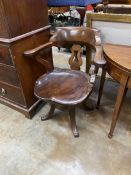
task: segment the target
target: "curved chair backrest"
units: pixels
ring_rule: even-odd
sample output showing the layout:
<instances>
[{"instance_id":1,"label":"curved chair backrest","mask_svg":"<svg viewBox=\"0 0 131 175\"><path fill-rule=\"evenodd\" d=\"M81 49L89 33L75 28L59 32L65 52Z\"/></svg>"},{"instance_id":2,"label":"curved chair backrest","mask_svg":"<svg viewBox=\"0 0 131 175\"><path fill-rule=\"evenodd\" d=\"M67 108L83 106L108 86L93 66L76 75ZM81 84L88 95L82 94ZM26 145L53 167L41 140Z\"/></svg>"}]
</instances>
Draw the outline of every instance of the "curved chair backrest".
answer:
<instances>
[{"instance_id":1,"label":"curved chair backrest","mask_svg":"<svg viewBox=\"0 0 131 175\"><path fill-rule=\"evenodd\" d=\"M53 42L53 45L58 47L62 47L71 46L75 44L84 45L94 48L95 48L95 44L96 42L95 37L95 33L92 29L85 27L59 27L61 28L57 28L57 30L55 34L50 38L50 41Z\"/></svg>"},{"instance_id":2,"label":"curved chair backrest","mask_svg":"<svg viewBox=\"0 0 131 175\"><path fill-rule=\"evenodd\" d=\"M82 65L82 60L81 55L82 49L81 51L81 46L86 46L86 48L92 48L98 50L94 47L96 46L95 31L89 28L85 27L60 27L62 28L58 28L55 34L50 38L50 42L47 43L39 46L31 50L23 52L26 57L36 58L35 59L46 67L47 71L52 71L54 66L53 65L53 61L51 61L52 59L48 59L48 60L44 59L42 59L41 52L44 50L49 49L53 46L62 47L71 47L71 57L69 58L69 62L71 69L80 70L80 66ZM86 71L90 66L91 62L89 57L89 60L86 61ZM90 53L90 50L88 50L88 53ZM49 60L50 60L50 62L48 61ZM51 57L52 58L52 54ZM86 55L87 57L87 54Z\"/></svg>"}]
</instances>

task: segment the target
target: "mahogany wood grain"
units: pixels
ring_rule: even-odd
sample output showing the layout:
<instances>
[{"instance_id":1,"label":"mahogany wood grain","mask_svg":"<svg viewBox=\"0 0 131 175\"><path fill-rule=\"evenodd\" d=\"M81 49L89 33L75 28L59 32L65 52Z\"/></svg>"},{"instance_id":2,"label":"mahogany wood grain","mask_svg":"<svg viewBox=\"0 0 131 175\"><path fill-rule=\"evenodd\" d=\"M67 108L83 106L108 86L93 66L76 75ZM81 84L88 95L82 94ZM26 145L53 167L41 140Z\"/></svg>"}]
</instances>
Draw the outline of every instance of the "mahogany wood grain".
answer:
<instances>
[{"instance_id":1,"label":"mahogany wood grain","mask_svg":"<svg viewBox=\"0 0 131 175\"><path fill-rule=\"evenodd\" d=\"M0 94L1 98L9 101L16 104L20 105L22 107L26 107L26 103L23 97L23 93L21 89L21 88L14 86L13 86L10 84L8 84L4 82L2 82L4 83L0 82L0 90L1 88Z\"/></svg>"},{"instance_id":2,"label":"mahogany wood grain","mask_svg":"<svg viewBox=\"0 0 131 175\"><path fill-rule=\"evenodd\" d=\"M71 54L72 52L70 59L69 57L69 62L70 68L76 70L80 70L80 66L81 66L83 62L82 61L81 55L82 51L82 49L80 45L73 45L71 49Z\"/></svg>"},{"instance_id":3,"label":"mahogany wood grain","mask_svg":"<svg viewBox=\"0 0 131 175\"><path fill-rule=\"evenodd\" d=\"M103 0L103 5L104 3L113 4L127 4L127 0Z\"/></svg>"},{"instance_id":4,"label":"mahogany wood grain","mask_svg":"<svg viewBox=\"0 0 131 175\"><path fill-rule=\"evenodd\" d=\"M48 111L47 115L41 117L42 122L43 121L53 118L53 115L56 107L55 104L51 104L51 106L49 112Z\"/></svg>"},{"instance_id":5,"label":"mahogany wood grain","mask_svg":"<svg viewBox=\"0 0 131 175\"><path fill-rule=\"evenodd\" d=\"M102 67L102 72L100 82L99 93L97 103L96 108L99 109L101 99L103 91L104 85L106 74L106 65Z\"/></svg>"},{"instance_id":6,"label":"mahogany wood grain","mask_svg":"<svg viewBox=\"0 0 131 175\"><path fill-rule=\"evenodd\" d=\"M79 12L80 16L80 25L82 26L84 22L84 18L86 13L86 8L84 7L76 7L76 10Z\"/></svg>"},{"instance_id":7,"label":"mahogany wood grain","mask_svg":"<svg viewBox=\"0 0 131 175\"><path fill-rule=\"evenodd\" d=\"M51 37L50 41L53 42L53 45L58 47L71 46L75 44L78 44L82 46L82 45L93 48L94 50L96 42L95 35L94 31L92 29L85 27L59 27L58 29L57 27L57 32Z\"/></svg>"},{"instance_id":8,"label":"mahogany wood grain","mask_svg":"<svg viewBox=\"0 0 131 175\"><path fill-rule=\"evenodd\" d=\"M71 107L73 108L69 108L69 112L71 124L72 131L75 137L79 137L79 133L77 129L75 117L76 110L75 107Z\"/></svg>"},{"instance_id":9,"label":"mahogany wood grain","mask_svg":"<svg viewBox=\"0 0 131 175\"><path fill-rule=\"evenodd\" d=\"M105 44L104 47L103 46L105 53L104 51L105 56L107 56L111 63L113 63L120 68L126 72L130 74L131 70L131 57L130 59L131 51L131 46L117 45Z\"/></svg>"},{"instance_id":10,"label":"mahogany wood grain","mask_svg":"<svg viewBox=\"0 0 131 175\"><path fill-rule=\"evenodd\" d=\"M19 74L21 84L23 85L22 87L23 93L25 97L27 106L28 108L34 104L37 99L34 95L34 88L35 82L39 76L46 72L46 70L42 65L42 64L37 62L36 60L30 59L26 59L25 55L24 57L24 52L29 49L31 49L40 45L44 43L48 42L49 38L49 34L50 32L48 28L47 30L43 30L43 31L36 34L34 35L36 36L27 37L23 39L22 39L18 42L14 42L11 47L14 60L17 70ZM47 60L52 63L52 58L51 49L46 49L42 52L41 53L41 57ZM24 69L22 68L23 66L24 68ZM18 58L20 59L15 59Z\"/></svg>"},{"instance_id":11,"label":"mahogany wood grain","mask_svg":"<svg viewBox=\"0 0 131 175\"><path fill-rule=\"evenodd\" d=\"M40 99L41 99L50 103L51 105L50 111L46 117L42 117L42 120L51 119L55 109L58 105L60 105L64 106L68 109L70 117L71 122L71 126L74 137L78 137L79 135L76 124L75 117L75 106L81 103L91 94L93 85L89 83L89 79L85 73L77 70L80 70L80 67L82 63L81 54L81 46L84 46L95 49L95 35L94 31L88 28L84 27L65 27L63 28L59 28L55 34L51 37L50 42L47 43L34 48L35 49L28 50L24 52L25 57L26 57L31 60L37 60L37 61L42 63L47 72L47 73L43 75L39 78L37 79L34 90L35 95ZM69 63L72 69L76 69L75 70L63 69L54 69L54 68L49 61L44 58L44 60L41 59L41 51L47 49L51 48L53 46L61 46L63 47L70 46L72 54L69 60Z\"/></svg>"},{"instance_id":12,"label":"mahogany wood grain","mask_svg":"<svg viewBox=\"0 0 131 175\"><path fill-rule=\"evenodd\" d=\"M92 89L92 85L90 84L86 74L82 72L73 70L63 69L57 69L59 70L54 70L53 72L45 74L39 78L36 82L34 91L36 96L40 98L49 102L50 101L65 105L75 105L80 103L85 99L86 99Z\"/></svg>"},{"instance_id":13,"label":"mahogany wood grain","mask_svg":"<svg viewBox=\"0 0 131 175\"><path fill-rule=\"evenodd\" d=\"M26 59L24 55L24 51L32 49L48 42L50 35L50 27L48 24L48 11L47 0L21 0L23 1L17 0L18 1L10 0L0 0L0 102L20 111L30 118L34 115L34 112L36 107L40 101L34 94L34 87L36 79L42 74L46 73L46 69L40 63L35 60ZM47 60L53 65L51 50L50 48L40 52L41 57ZM6 94L3 93L6 92Z\"/></svg>"},{"instance_id":14,"label":"mahogany wood grain","mask_svg":"<svg viewBox=\"0 0 131 175\"><path fill-rule=\"evenodd\" d=\"M123 101L124 101L124 97L125 97L127 91L127 87L125 86L127 86L128 76L124 75L122 75L120 85L119 87L116 101L113 114L112 119L112 121L110 131L108 135L109 138L112 138L113 134L116 124L117 121L119 116Z\"/></svg>"},{"instance_id":15,"label":"mahogany wood grain","mask_svg":"<svg viewBox=\"0 0 131 175\"><path fill-rule=\"evenodd\" d=\"M4 26L0 29L4 29L0 31L0 37L7 38L12 38L23 34L40 28L47 25L48 23L48 15L47 0L22 0L18 0L14 2L14 0L0 0L0 3L2 12L1 17L2 15L2 20L1 22Z\"/></svg>"},{"instance_id":16,"label":"mahogany wood grain","mask_svg":"<svg viewBox=\"0 0 131 175\"><path fill-rule=\"evenodd\" d=\"M19 78L17 74L17 72L14 68L4 65L0 65L0 82L6 82L7 83L15 86L19 86L20 88L20 83Z\"/></svg>"},{"instance_id":17,"label":"mahogany wood grain","mask_svg":"<svg viewBox=\"0 0 131 175\"><path fill-rule=\"evenodd\" d=\"M0 63L7 65L13 66L14 68L14 64L12 60L12 56L11 51L9 46L4 45L0 45Z\"/></svg>"},{"instance_id":18,"label":"mahogany wood grain","mask_svg":"<svg viewBox=\"0 0 131 175\"><path fill-rule=\"evenodd\" d=\"M113 135L114 130L118 119L121 107L128 88L131 88L131 46L118 45L112 44L108 44L108 43L103 46L104 54L104 56L107 62L106 69L109 74L114 79L118 82L120 83L119 90L118 88L118 93L116 101L115 107L112 118L112 122L109 134L109 138L111 138Z\"/></svg>"},{"instance_id":19,"label":"mahogany wood grain","mask_svg":"<svg viewBox=\"0 0 131 175\"><path fill-rule=\"evenodd\" d=\"M102 67L105 63L105 60L99 57L101 49L98 43L96 44L95 32L91 29L84 27L62 27L57 29L56 33L50 38L50 42L43 44L37 46L31 49L24 52L24 55L27 60L40 62L43 66L44 69L46 69L47 73L38 78L35 84L34 92L37 97L42 100L49 102L51 106L49 113L45 116L40 119L45 120L52 118L55 109L59 106L64 106L69 112L71 124L72 131L75 137L79 137L79 133L77 129L75 118L75 106L83 102L91 94L93 85L90 83L89 76L87 79L87 74L83 72L79 71L82 64L81 53L81 46L85 46L88 48L96 50L96 55L94 61L95 65ZM44 56L42 60L41 52L51 48L52 46L63 47L70 46L71 50L71 56L69 59L69 63L72 70L66 69L55 69L51 61ZM99 48L96 47L99 46Z\"/></svg>"}]
</instances>

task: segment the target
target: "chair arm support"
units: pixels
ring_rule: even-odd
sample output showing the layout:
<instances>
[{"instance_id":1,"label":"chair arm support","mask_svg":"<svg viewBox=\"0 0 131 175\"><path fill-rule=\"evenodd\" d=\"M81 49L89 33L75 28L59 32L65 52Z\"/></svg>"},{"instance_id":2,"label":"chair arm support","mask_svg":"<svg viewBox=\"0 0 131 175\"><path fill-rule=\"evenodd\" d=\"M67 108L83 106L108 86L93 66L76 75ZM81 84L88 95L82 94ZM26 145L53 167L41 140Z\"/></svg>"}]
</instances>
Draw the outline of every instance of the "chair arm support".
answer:
<instances>
[{"instance_id":1,"label":"chair arm support","mask_svg":"<svg viewBox=\"0 0 131 175\"><path fill-rule=\"evenodd\" d=\"M93 63L96 64L97 64L97 66L101 67L106 64L106 60L104 58L103 53L103 49L101 45L96 45L96 51L95 56L93 60Z\"/></svg>"},{"instance_id":2,"label":"chair arm support","mask_svg":"<svg viewBox=\"0 0 131 175\"><path fill-rule=\"evenodd\" d=\"M52 71L54 67L53 68L52 64L49 64L51 63L47 60L42 59L40 55L40 52L44 50L45 49L51 48L52 46L52 42L48 42L48 43L41 45L35 48L24 52L24 56L27 57L36 59L36 61L38 61L40 63L46 68L47 72L51 72Z\"/></svg>"},{"instance_id":3,"label":"chair arm support","mask_svg":"<svg viewBox=\"0 0 131 175\"><path fill-rule=\"evenodd\" d=\"M29 57L35 57L38 53L39 55L39 52L45 49L53 47L52 46L52 42L48 42L48 43L41 45L35 48L24 52L24 56Z\"/></svg>"}]
</instances>

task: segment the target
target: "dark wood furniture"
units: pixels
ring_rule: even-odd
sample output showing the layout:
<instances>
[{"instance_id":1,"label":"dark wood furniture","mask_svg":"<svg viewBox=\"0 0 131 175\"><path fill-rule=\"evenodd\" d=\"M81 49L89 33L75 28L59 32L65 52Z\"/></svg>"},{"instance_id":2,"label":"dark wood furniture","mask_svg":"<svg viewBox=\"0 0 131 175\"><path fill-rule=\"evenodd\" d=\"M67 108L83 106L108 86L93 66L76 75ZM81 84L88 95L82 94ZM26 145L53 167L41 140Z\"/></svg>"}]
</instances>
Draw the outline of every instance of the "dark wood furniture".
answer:
<instances>
[{"instance_id":1,"label":"dark wood furniture","mask_svg":"<svg viewBox=\"0 0 131 175\"><path fill-rule=\"evenodd\" d=\"M47 70L47 74L42 75L36 82L34 91L36 96L41 99L50 103L51 107L49 112L47 116L42 117L42 120L46 120L52 117L55 109L56 107L63 106L69 110L70 117L72 130L75 137L78 137L79 135L76 125L75 116L75 106L83 102L91 93L92 89L92 85L90 82L89 78L87 78L87 74L83 72L79 71L82 64L81 53L81 46L86 46L86 47L95 49L96 46L96 49L97 53L95 58L95 62L102 62L98 60L99 45L97 49L95 38L95 32L92 30L88 28L84 27L62 27L64 28L59 28L56 33L52 36L49 43L40 46L28 51L24 52L24 54L30 61L37 60L37 61L42 63L43 65ZM64 69L57 69L57 70L51 65L49 61L45 59L41 59L41 51L43 51L47 49L49 49L53 46L62 47L71 47L71 51L72 53L70 58L69 61L70 67L74 70Z\"/></svg>"},{"instance_id":2,"label":"dark wood furniture","mask_svg":"<svg viewBox=\"0 0 131 175\"><path fill-rule=\"evenodd\" d=\"M104 52L104 56L107 62L106 69L110 76L118 82L120 83L120 85L118 91L115 107L112 118L112 122L109 134L109 138L111 138L113 135L114 130L118 119L121 107L128 88L131 88L131 46L117 45L109 44L105 44L103 47ZM104 82L105 76L104 78L103 76L103 84ZM103 85L102 86L103 88Z\"/></svg>"},{"instance_id":3,"label":"dark wood furniture","mask_svg":"<svg viewBox=\"0 0 131 175\"><path fill-rule=\"evenodd\" d=\"M108 6L103 7L103 12L106 13L121 14L131 14L131 5L122 5L112 4L108 4Z\"/></svg>"},{"instance_id":4,"label":"dark wood furniture","mask_svg":"<svg viewBox=\"0 0 131 175\"><path fill-rule=\"evenodd\" d=\"M131 8L130 4L131 4L130 0L118 0L120 1L116 0L111 0L113 1L109 0L104 0L103 3L104 4L98 4L96 7L97 12L102 11L105 13L121 14L131 14Z\"/></svg>"},{"instance_id":5,"label":"dark wood furniture","mask_svg":"<svg viewBox=\"0 0 131 175\"><path fill-rule=\"evenodd\" d=\"M47 0L36 0L38 1L30 0L16 0L18 1L10 0L0 0L0 102L9 106L23 113L28 117L31 118L35 112L35 108L40 101L34 95L34 85L37 78L41 75L47 71L41 66L41 64L34 60L32 61L26 59L23 54L25 50L31 49L45 43L49 42L50 32L50 28L48 25L48 15ZM49 48L43 52L45 58L51 61L51 53Z\"/></svg>"},{"instance_id":6,"label":"dark wood furniture","mask_svg":"<svg viewBox=\"0 0 131 175\"><path fill-rule=\"evenodd\" d=\"M127 4L128 2L128 0L103 0L103 4Z\"/></svg>"},{"instance_id":7,"label":"dark wood furniture","mask_svg":"<svg viewBox=\"0 0 131 175\"><path fill-rule=\"evenodd\" d=\"M80 16L80 26L82 26L84 22L84 18L86 13L86 8L84 7L76 7L76 10L79 12Z\"/></svg>"},{"instance_id":8,"label":"dark wood furniture","mask_svg":"<svg viewBox=\"0 0 131 175\"><path fill-rule=\"evenodd\" d=\"M42 117L42 120L46 120L51 118L53 115L55 108L59 107L59 105L65 106L64 107L64 108L69 110L69 112L71 124L72 131L74 135L74 137L78 137L79 135L76 125L75 116L75 107L86 99L91 92L92 90L92 86L89 82L89 80L87 77L86 73L78 71L72 70L67 70L61 69L63 70L58 69L60 70L54 70L53 72L49 73L46 74L40 77L36 82L35 89L34 91L36 96L41 99L50 103L51 105L50 112L49 110L48 116L44 117Z\"/></svg>"}]
</instances>

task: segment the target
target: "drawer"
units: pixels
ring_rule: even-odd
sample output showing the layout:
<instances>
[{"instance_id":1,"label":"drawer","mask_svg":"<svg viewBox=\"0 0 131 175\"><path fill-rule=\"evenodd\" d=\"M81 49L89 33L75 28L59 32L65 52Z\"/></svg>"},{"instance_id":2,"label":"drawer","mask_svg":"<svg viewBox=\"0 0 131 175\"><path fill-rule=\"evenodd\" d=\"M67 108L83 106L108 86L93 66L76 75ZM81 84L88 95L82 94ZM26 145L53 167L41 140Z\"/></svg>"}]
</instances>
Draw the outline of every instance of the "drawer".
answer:
<instances>
[{"instance_id":1,"label":"drawer","mask_svg":"<svg viewBox=\"0 0 131 175\"><path fill-rule=\"evenodd\" d=\"M119 82L120 82L122 74L121 70L119 69L111 63L108 62L107 65L107 71L112 78Z\"/></svg>"},{"instance_id":2,"label":"drawer","mask_svg":"<svg viewBox=\"0 0 131 175\"><path fill-rule=\"evenodd\" d=\"M15 86L20 86L19 80L16 70L13 68L8 66L0 65L0 81L5 82L9 84L11 84Z\"/></svg>"},{"instance_id":3,"label":"drawer","mask_svg":"<svg viewBox=\"0 0 131 175\"><path fill-rule=\"evenodd\" d=\"M2 83L0 83L0 96L3 97L3 98L8 100L11 101L15 102L15 103L20 105L25 106L25 103L24 98L22 92L20 88L15 87Z\"/></svg>"},{"instance_id":4,"label":"drawer","mask_svg":"<svg viewBox=\"0 0 131 175\"><path fill-rule=\"evenodd\" d=\"M8 65L13 66L13 60L12 62L11 54L9 46L1 45L0 46L0 63Z\"/></svg>"}]
</instances>

